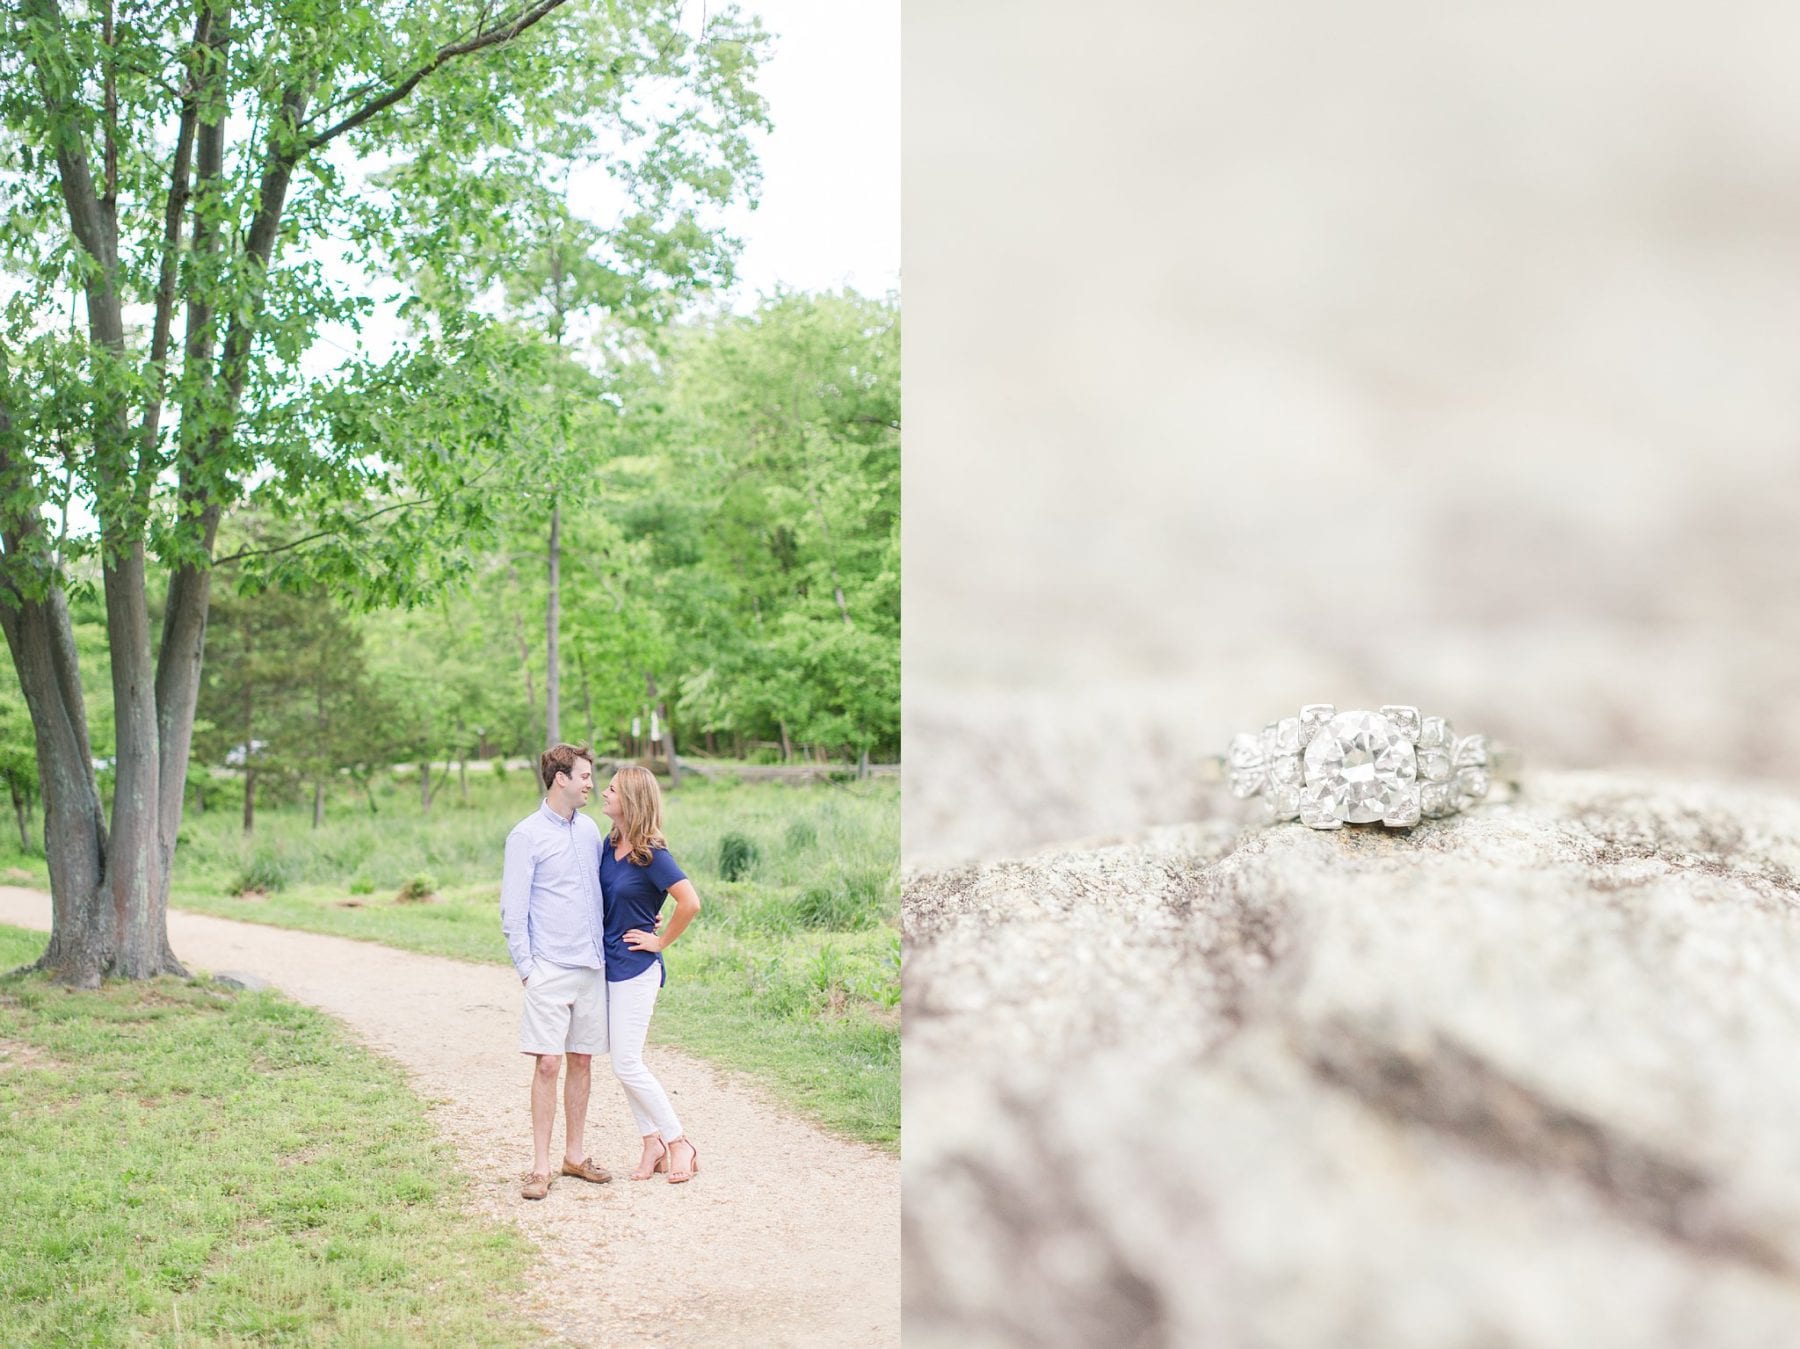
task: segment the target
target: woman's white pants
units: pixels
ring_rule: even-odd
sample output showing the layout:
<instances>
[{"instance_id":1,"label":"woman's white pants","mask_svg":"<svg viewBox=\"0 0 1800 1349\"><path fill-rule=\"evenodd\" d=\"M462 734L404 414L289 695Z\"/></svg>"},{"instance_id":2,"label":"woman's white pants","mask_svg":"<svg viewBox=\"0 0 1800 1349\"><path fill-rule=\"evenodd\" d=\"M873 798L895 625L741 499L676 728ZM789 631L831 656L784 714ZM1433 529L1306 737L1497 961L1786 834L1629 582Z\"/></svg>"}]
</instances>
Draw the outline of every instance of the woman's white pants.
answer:
<instances>
[{"instance_id":1,"label":"woman's white pants","mask_svg":"<svg viewBox=\"0 0 1800 1349\"><path fill-rule=\"evenodd\" d=\"M607 1012L612 1070L623 1088L641 1135L659 1133L666 1142L682 1136L682 1128L662 1087L644 1063L643 1054L649 1024L660 989L663 968L658 962L636 976L608 985Z\"/></svg>"}]
</instances>

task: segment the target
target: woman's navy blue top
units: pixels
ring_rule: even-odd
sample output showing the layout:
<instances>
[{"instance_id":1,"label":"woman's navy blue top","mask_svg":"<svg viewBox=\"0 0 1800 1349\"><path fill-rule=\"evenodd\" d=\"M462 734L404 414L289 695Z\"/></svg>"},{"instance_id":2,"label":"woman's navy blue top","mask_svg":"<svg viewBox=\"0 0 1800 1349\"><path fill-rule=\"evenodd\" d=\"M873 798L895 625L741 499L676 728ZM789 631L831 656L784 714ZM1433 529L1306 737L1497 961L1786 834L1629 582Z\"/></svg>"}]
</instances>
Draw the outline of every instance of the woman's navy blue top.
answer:
<instances>
[{"instance_id":1,"label":"woman's navy blue top","mask_svg":"<svg viewBox=\"0 0 1800 1349\"><path fill-rule=\"evenodd\" d=\"M600 883L603 901L605 974L608 982L618 982L637 976L662 959L660 953L629 948L622 938L632 929L651 933L669 888L687 878L666 848L654 848L649 864L640 866L628 856L622 862L615 857L615 844L603 838L600 862ZM666 984L666 965L661 980Z\"/></svg>"}]
</instances>

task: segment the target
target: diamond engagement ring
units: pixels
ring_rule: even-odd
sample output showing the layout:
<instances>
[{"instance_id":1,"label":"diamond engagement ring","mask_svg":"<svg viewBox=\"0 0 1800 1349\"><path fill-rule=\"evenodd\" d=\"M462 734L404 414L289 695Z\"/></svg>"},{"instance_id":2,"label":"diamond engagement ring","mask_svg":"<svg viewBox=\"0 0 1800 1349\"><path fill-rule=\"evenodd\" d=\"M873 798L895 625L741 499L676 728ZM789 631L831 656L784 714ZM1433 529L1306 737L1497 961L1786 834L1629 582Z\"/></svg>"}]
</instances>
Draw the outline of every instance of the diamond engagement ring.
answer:
<instances>
[{"instance_id":1,"label":"diamond engagement ring","mask_svg":"<svg viewBox=\"0 0 1800 1349\"><path fill-rule=\"evenodd\" d=\"M1312 828L1333 829L1348 823L1376 823L1395 828L1411 827L1423 818L1453 815L1486 799L1494 783L1517 784L1518 757L1480 735L1458 737L1444 717L1421 716L1417 707L1389 705L1378 711L1338 711L1330 704L1314 704L1266 726L1261 732L1235 735L1226 754L1207 761L1236 797L1263 796L1275 820L1297 819Z\"/></svg>"}]
</instances>

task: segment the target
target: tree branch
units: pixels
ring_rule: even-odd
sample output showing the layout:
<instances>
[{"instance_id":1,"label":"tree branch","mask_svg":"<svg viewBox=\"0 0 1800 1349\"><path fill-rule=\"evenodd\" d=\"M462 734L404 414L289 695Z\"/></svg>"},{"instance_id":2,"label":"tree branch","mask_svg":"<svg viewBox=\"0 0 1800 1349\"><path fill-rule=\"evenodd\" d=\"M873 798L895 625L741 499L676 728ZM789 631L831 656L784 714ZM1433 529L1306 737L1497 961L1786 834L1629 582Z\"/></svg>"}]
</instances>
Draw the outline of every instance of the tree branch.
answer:
<instances>
[{"instance_id":1,"label":"tree branch","mask_svg":"<svg viewBox=\"0 0 1800 1349\"><path fill-rule=\"evenodd\" d=\"M268 548L247 549L215 559L212 566L219 568L252 558L274 555L301 547L308 543L340 533L341 529L323 529ZM351 521L350 525L361 525L381 516L397 511L431 503L430 498L394 503Z\"/></svg>"},{"instance_id":2,"label":"tree branch","mask_svg":"<svg viewBox=\"0 0 1800 1349\"><path fill-rule=\"evenodd\" d=\"M40 60L36 62L41 93L53 125L59 184L70 218L71 228L81 246L98 263L109 294L116 267L116 248L110 232L105 228L106 217L94 186L86 152L72 119L59 74ZM34 0L28 7L28 14L61 33L64 19L55 0ZM86 286L91 310L96 286L91 280Z\"/></svg>"},{"instance_id":3,"label":"tree branch","mask_svg":"<svg viewBox=\"0 0 1800 1349\"><path fill-rule=\"evenodd\" d=\"M222 567L254 557L274 557L275 553L290 553L320 539L326 539L345 530L317 530L282 544L275 544L274 548L245 548L215 560L211 566ZM417 497L411 501L394 501L348 522L349 526L357 526L401 510L415 510L420 506L437 506L446 497ZM472 478L467 486L472 486L493 471L493 465L488 465Z\"/></svg>"},{"instance_id":4,"label":"tree branch","mask_svg":"<svg viewBox=\"0 0 1800 1349\"><path fill-rule=\"evenodd\" d=\"M150 359L153 378L143 420L139 466L146 488L155 475L149 471L159 433L166 383L166 362L170 341L178 275L178 247L189 194L200 97L200 82L191 71L181 96L181 112L166 209ZM210 42L212 9L204 2L197 17L190 51Z\"/></svg>"},{"instance_id":5,"label":"tree branch","mask_svg":"<svg viewBox=\"0 0 1800 1349\"><path fill-rule=\"evenodd\" d=\"M185 324L184 357L194 392L183 404L182 424L184 447L197 444L202 417L198 415L210 383L214 340L212 329L214 309L205 286L190 287ZM217 254L220 240L216 223L202 208L203 203L210 205L210 192L223 176L225 119L222 115L211 124L197 127L196 191L192 194L194 213L191 250L197 264L204 266ZM220 6L218 24L208 32L208 44L212 49L207 65L223 70L229 56L229 8Z\"/></svg>"},{"instance_id":6,"label":"tree branch","mask_svg":"<svg viewBox=\"0 0 1800 1349\"><path fill-rule=\"evenodd\" d=\"M452 59L513 40L562 5L568 0L540 0L513 18L504 19L466 39L446 44L438 48L431 58L392 88L368 102L355 112L305 142L306 151L318 149L342 134L362 124L380 112L404 99L422 80Z\"/></svg>"},{"instance_id":7,"label":"tree branch","mask_svg":"<svg viewBox=\"0 0 1800 1349\"><path fill-rule=\"evenodd\" d=\"M118 180L117 117L118 113L115 40L115 0L107 0L102 29L102 44L106 51L106 67L103 80L105 184L103 198L110 213L116 211Z\"/></svg>"},{"instance_id":8,"label":"tree branch","mask_svg":"<svg viewBox=\"0 0 1800 1349\"><path fill-rule=\"evenodd\" d=\"M267 271L272 259L294 166L305 151L304 143L295 146L289 139L299 124L312 89L291 87L283 91L280 107L270 124L267 157L259 189L258 205L247 236L244 256L254 269L246 278L252 293L238 296L220 359L221 372L226 388L227 408L234 416L248 377L249 353L261 313ZM210 450L223 444L229 431L223 420L210 436Z\"/></svg>"},{"instance_id":9,"label":"tree branch","mask_svg":"<svg viewBox=\"0 0 1800 1349\"><path fill-rule=\"evenodd\" d=\"M66 43L59 53L63 61L47 60L41 50L35 61L39 88L52 128L59 186L74 237L95 264L81 282L86 303L89 340L112 357L122 356L126 345L118 275L117 220L110 200L97 194L83 137L72 111L71 72ZM91 427L102 490L100 511L103 540L137 538L143 526L143 515L122 485L127 477L130 435L129 410L122 394L110 391L94 401ZM26 14L62 39L65 19L56 0L30 0ZM114 152L109 125L106 152ZM116 503L118 519L108 519Z\"/></svg>"}]
</instances>

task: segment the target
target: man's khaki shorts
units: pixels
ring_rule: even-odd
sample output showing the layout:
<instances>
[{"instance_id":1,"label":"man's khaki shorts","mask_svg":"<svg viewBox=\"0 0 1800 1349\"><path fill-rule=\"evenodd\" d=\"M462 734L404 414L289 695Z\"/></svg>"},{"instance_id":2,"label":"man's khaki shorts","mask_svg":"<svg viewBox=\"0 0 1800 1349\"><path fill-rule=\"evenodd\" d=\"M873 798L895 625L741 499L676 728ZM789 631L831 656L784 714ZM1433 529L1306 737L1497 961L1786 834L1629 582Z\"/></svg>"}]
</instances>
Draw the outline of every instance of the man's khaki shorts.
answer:
<instances>
[{"instance_id":1,"label":"man's khaki shorts","mask_svg":"<svg viewBox=\"0 0 1800 1349\"><path fill-rule=\"evenodd\" d=\"M604 1054L608 1053L606 983L603 969L567 967L537 959L525 987L519 1042L521 1052L532 1054Z\"/></svg>"}]
</instances>

